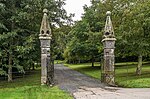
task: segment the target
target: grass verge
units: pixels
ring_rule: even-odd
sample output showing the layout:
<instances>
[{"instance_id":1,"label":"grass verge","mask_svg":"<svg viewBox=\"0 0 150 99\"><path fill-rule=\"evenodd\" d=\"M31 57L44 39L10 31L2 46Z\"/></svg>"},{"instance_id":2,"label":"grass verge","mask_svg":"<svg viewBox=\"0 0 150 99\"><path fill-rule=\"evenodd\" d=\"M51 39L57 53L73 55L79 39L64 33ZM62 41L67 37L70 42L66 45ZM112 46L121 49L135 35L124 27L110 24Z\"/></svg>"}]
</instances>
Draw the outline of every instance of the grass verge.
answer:
<instances>
[{"instance_id":1,"label":"grass verge","mask_svg":"<svg viewBox=\"0 0 150 99\"><path fill-rule=\"evenodd\" d=\"M72 97L67 93L61 90L56 86L55 87L41 86L40 83L40 70L37 70L33 72L28 75L27 74L24 78L20 78L14 79L15 80L11 83L6 82L8 81L0 81L0 99L73 99L73 97Z\"/></svg>"}]
</instances>

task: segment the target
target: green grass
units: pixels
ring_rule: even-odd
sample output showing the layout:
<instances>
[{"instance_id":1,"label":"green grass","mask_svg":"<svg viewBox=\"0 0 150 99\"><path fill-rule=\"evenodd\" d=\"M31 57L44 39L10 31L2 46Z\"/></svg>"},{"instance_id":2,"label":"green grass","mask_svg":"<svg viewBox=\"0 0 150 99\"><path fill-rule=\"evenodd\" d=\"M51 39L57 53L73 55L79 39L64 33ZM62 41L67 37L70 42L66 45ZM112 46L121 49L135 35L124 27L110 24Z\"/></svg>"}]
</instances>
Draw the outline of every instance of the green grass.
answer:
<instances>
[{"instance_id":1,"label":"green grass","mask_svg":"<svg viewBox=\"0 0 150 99\"><path fill-rule=\"evenodd\" d=\"M55 59L54 64L63 64L65 62L62 60L56 60Z\"/></svg>"},{"instance_id":2,"label":"green grass","mask_svg":"<svg viewBox=\"0 0 150 99\"><path fill-rule=\"evenodd\" d=\"M145 62L142 68L142 75L138 76L135 73L137 62L126 62L124 63L116 63L115 66L116 69L115 70L116 73L115 74L116 79L115 80L117 85L122 87L137 88L150 88L150 64L149 64ZM91 63L84 63L82 64L64 64L67 66L75 70L92 77L99 79L101 78L101 70L100 70L101 68L99 63L95 63L95 67L91 67Z\"/></svg>"},{"instance_id":3,"label":"green grass","mask_svg":"<svg viewBox=\"0 0 150 99\"><path fill-rule=\"evenodd\" d=\"M55 87L41 86L40 83L40 70L36 70L36 71L33 72L35 73L31 73L23 78L20 78L14 79L15 80L11 83L6 82L8 81L0 81L0 99L73 99L73 97L67 93L61 90L56 86Z\"/></svg>"},{"instance_id":4,"label":"green grass","mask_svg":"<svg viewBox=\"0 0 150 99\"><path fill-rule=\"evenodd\" d=\"M89 63L85 63L81 64L63 64L66 66L70 67L70 68L80 72L89 76L91 76L95 78L98 78L99 79L101 75L100 70L101 69L100 64L96 63L94 65L96 66L92 67L90 66L93 64Z\"/></svg>"}]
</instances>

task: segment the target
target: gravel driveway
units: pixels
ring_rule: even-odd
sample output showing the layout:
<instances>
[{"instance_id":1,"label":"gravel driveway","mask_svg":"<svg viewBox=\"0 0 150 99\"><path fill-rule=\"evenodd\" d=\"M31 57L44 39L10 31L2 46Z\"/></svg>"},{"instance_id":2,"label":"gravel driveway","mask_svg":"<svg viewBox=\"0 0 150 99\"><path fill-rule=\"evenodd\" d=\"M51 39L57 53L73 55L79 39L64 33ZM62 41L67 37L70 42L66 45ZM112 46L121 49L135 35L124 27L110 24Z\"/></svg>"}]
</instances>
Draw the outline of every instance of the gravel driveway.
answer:
<instances>
[{"instance_id":1,"label":"gravel driveway","mask_svg":"<svg viewBox=\"0 0 150 99\"><path fill-rule=\"evenodd\" d=\"M150 88L126 88L110 87L106 86L99 81L101 80L95 79L90 77L73 70L66 67L62 64L56 64L55 67L55 84L59 86L61 89L66 91L70 93L74 96L75 99L150 99Z\"/></svg>"}]
</instances>

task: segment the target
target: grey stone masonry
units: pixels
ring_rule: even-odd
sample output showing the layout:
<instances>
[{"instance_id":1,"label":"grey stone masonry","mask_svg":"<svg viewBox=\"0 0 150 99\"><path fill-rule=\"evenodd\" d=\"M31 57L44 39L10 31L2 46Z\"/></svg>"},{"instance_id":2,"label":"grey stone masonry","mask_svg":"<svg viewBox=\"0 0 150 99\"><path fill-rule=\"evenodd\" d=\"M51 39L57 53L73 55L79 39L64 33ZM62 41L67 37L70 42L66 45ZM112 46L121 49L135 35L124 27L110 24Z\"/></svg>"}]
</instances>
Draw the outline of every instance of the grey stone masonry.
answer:
<instances>
[{"instance_id":1,"label":"grey stone masonry","mask_svg":"<svg viewBox=\"0 0 150 99\"><path fill-rule=\"evenodd\" d=\"M115 80L114 76L115 72L114 69L115 57L114 53L115 45L116 38L115 40L114 32L110 16L111 14L110 10L109 12L108 10L106 14L107 16L104 32L103 39L104 40L102 40L104 48L104 53L102 67L102 75L101 79L103 83L113 86L115 85Z\"/></svg>"},{"instance_id":2,"label":"grey stone masonry","mask_svg":"<svg viewBox=\"0 0 150 99\"><path fill-rule=\"evenodd\" d=\"M46 9L44 9L43 12L44 13L41 25L39 37L41 44L41 85L50 84L50 86L53 82L53 80L54 70L50 68L53 68L51 64L50 63L51 56L50 53L51 44L51 40L52 34L51 36L51 31L49 23L47 14L48 12L48 10Z\"/></svg>"}]
</instances>

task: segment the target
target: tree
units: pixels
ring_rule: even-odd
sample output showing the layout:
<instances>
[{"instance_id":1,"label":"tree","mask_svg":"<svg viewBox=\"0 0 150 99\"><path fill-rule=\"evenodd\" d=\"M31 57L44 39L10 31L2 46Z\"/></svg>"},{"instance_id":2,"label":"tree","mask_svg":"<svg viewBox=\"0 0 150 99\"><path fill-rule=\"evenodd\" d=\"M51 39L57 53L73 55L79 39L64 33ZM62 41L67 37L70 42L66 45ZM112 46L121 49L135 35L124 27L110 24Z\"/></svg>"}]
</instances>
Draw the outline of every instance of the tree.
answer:
<instances>
[{"instance_id":1,"label":"tree","mask_svg":"<svg viewBox=\"0 0 150 99\"><path fill-rule=\"evenodd\" d=\"M63 26L66 22L70 22L71 20L71 16L73 15L67 16L67 14L65 10L61 7L65 4L64 1L44 0L22 0L24 1L16 0L2 0L0 3L0 11L2 12L0 16L1 20L0 21L0 49L1 47L0 54L0 58L1 62L0 66L0 70L7 71L8 79L8 81L12 81L12 68L16 68L18 72L20 72L24 73L24 70L28 70L27 69L32 67L34 62L37 61L37 63L40 59L40 46L38 37L39 33L40 25L43 13L42 12L43 9L46 8L49 10L50 20L52 22L51 26L53 31L57 26Z\"/></svg>"},{"instance_id":2,"label":"tree","mask_svg":"<svg viewBox=\"0 0 150 99\"><path fill-rule=\"evenodd\" d=\"M150 50L149 49L149 41L150 41L148 32L150 27L149 26L150 19L149 18L149 14L150 14L148 9L150 9L150 2L146 0L144 1L142 1L134 2L129 9L126 9L123 13L123 21L120 26L121 31L124 31L122 37L123 41L126 42L126 47L125 47L128 52L131 52L128 54L134 55L138 55L138 63L136 71L136 74L139 75L141 74L142 60L142 56L144 56L148 55Z\"/></svg>"},{"instance_id":3,"label":"tree","mask_svg":"<svg viewBox=\"0 0 150 99\"><path fill-rule=\"evenodd\" d=\"M99 51L99 47L101 47L102 46L100 42L102 35L102 29L104 22L100 22L101 18L99 14L97 14L97 5L93 4L91 7L87 7L85 4L84 8L85 12L83 16L82 15L82 20L76 23L72 29L69 33L69 37L71 37L70 42L69 41L65 50L64 56L67 61L73 61L71 62L75 63L83 61L90 61L92 62L92 66L94 66L95 57L96 58L100 57L99 53L102 51ZM77 62L74 62L75 61Z\"/></svg>"},{"instance_id":4,"label":"tree","mask_svg":"<svg viewBox=\"0 0 150 99\"><path fill-rule=\"evenodd\" d=\"M66 45L69 40L67 40L71 38L68 37L69 31L70 31L72 27L69 25L64 25L60 27L55 29L53 32L54 32L54 35L53 35L55 42L53 49L55 50L56 59L61 59L62 61L63 57L63 54L66 47Z\"/></svg>"}]
</instances>

